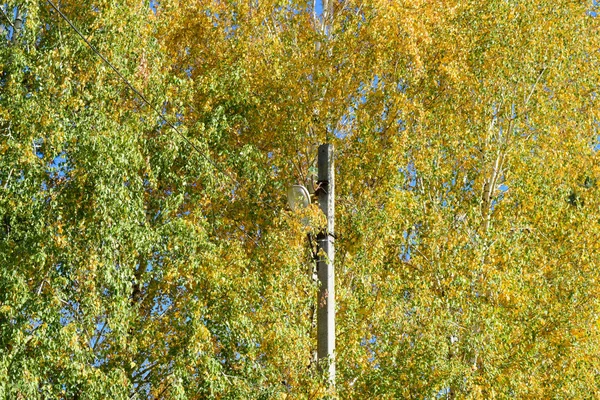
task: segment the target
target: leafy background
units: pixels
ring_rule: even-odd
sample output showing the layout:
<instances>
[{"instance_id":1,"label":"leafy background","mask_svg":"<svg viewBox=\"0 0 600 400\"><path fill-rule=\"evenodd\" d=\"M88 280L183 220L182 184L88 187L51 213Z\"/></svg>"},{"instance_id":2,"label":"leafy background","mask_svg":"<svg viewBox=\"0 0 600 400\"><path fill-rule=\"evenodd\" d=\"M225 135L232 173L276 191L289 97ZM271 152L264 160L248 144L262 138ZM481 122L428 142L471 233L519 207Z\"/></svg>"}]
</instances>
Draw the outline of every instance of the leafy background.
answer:
<instances>
[{"instance_id":1,"label":"leafy background","mask_svg":"<svg viewBox=\"0 0 600 400\"><path fill-rule=\"evenodd\" d=\"M44 0L0 2L0 363L0 392L4 398L116 398L324 398L577 398L598 396L599 295L598 90L599 75L597 3L567 1L328 1L324 2L266 1L59 1L56 5L161 114L134 95ZM285 193L289 184L311 184L317 144L331 142L336 150L337 386L332 394L311 359L315 348L313 264L305 234L323 223L314 207L301 215L286 210ZM301 222L307 215L313 223L306 229Z\"/></svg>"}]
</instances>

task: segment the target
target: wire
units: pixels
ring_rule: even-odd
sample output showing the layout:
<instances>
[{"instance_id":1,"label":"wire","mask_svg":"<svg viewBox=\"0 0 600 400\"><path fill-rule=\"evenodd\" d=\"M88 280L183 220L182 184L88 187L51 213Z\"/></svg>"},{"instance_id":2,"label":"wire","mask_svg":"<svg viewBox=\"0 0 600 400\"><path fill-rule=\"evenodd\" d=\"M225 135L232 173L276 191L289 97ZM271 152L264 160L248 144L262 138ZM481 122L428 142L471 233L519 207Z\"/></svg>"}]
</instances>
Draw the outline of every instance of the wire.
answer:
<instances>
[{"instance_id":1,"label":"wire","mask_svg":"<svg viewBox=\"0 0 600 400\"><path fill-rule=\"evenodd\" d=\"M211 159L205 154L170 121L163 115L159 108L155 106L137 89L123 75L119 70L110 63L107 58L96 49L73 23L69 19L51 0L46 0L50 5L60 16L78 35L95 54L102 59L103 62L111 68L128 87L133 92L147 105L170 127L187 143L217 170L225 176L226 176L235 184L240 185L238 181L231 175L223 170Z\"/></svg>"}]
</instances>

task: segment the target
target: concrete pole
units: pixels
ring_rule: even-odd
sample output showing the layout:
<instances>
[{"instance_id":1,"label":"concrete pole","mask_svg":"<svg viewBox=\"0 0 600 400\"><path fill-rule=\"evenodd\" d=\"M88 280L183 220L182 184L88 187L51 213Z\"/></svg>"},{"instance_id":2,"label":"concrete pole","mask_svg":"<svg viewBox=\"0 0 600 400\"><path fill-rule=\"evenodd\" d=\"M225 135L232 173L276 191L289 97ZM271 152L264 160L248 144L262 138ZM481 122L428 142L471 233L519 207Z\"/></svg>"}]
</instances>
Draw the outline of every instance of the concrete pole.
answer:
<instances>
[{"instance_id":1,"label":"concrete pole","mask_svg":"<svg viewBox=\"0 0 600 400\"><path fill-rule=\"evenodd\" d=\"M320 208L325 213L327 220L327 229L321 231L317 237L319 249L319 257L317 263L317 274L319 282L319 290L317 302L317 355L319 364L324 363L328 364L328 373L330 384L335 386L335 376L336 372L335 361L335 299L334 276L334 210L335 206L334 195L334 173L333 144L322 144L318 150L318 187L317 192Z\"/></svg>"}]
</instances>

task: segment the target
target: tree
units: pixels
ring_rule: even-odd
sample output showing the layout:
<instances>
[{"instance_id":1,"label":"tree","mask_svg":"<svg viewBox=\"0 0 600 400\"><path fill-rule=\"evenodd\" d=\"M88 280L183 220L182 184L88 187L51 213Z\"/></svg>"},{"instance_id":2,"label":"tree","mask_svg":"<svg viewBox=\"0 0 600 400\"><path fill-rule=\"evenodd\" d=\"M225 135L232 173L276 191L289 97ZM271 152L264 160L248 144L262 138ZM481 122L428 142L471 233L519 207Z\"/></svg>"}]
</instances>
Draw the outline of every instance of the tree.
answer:
<instances>
[{"instance_id":1,"label":"tree","mask_svg":"<svg viewBox=\"0 0 600 400\"><path fill-rule=\"evenodd\" d=\"M160 113L132 93L46 2L4 2L3 40L0 46L0 219L0 391L7 398L317 398L327 395L326 382L310 359L315 346L312 312L317 290L311 278L312 261L301 216L285 209L284 195L288 184L309 182L317 143L333 142L337 156L337 394L340 398L527 398L572 397L598 393L598 223L598 25L594 5L567 1L326 2L324 8L306 2L163 2L60 2L59 8ZM22 14L24 28L15 31L8 20ZM306 210L315 230L320 225L318 210Z\"/></svg>"}]
</instances>

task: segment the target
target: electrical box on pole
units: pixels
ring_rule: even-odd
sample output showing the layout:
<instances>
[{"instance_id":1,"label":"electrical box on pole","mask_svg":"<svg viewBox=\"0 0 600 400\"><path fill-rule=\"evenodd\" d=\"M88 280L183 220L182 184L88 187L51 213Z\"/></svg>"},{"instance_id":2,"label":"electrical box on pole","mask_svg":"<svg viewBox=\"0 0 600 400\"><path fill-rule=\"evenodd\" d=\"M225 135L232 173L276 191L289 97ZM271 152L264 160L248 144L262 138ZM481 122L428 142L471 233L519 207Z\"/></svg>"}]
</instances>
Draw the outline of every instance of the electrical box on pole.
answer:
<instances>
[{"instance_id":1,"label":"electrical box on pole","mask_svg":"<svg viewBox=\"0 0 600 400\"><path fill-rule=\"evenodd\" d=\"M319 282L319 287L317 303L317 354L319 365L327 365L330 384L335 385L336 368L335 363L335 319L334 256L334 211L335 207L334 192L335 188L334 175L334 156L333 144L324 144L318 147L318 184L316 192L320 208L325 214L327 221L327 226L322 229L318 235L317 240L319 248L319 255L317 263L317 274Z\"/></svg>"}]
</instances>

